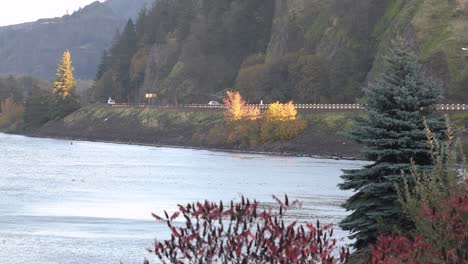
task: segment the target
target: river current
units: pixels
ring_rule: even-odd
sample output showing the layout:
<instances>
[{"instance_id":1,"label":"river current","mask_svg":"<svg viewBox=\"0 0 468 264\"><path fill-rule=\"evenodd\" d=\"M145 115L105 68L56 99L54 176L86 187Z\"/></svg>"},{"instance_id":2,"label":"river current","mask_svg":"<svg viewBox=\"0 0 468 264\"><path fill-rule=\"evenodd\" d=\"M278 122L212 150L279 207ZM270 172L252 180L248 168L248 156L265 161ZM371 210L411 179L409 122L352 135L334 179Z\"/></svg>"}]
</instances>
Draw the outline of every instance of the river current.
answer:
<instances>
[{"instance_id":1,"label":"river current","mask_svg":"<svg viewBox=\"0 0 468 264\"><path fill-rule=\"evenodd\" d=\"M352 193L341 191L337 188L342 170L363 166L366 162L258 155L130 145L63 140L32 138L12 135L0 134L0 264L16 263L27 264L77 263L143 263L144 257L155 260L145 249L151 246L155 238L167 238L168 234L165 225L157 222L151 217L151 213L174 212L178 204L204 200L219 201L240 200L241 194L265 202L272 202L272 194L281 196L286 193L293 199L300 199L304 205L297 215L304 220L320 219L324 223L338 223L347 213L339 206ZM336 236L347 236L345 232L338 230Z\"/></svg>"}]
</instances>

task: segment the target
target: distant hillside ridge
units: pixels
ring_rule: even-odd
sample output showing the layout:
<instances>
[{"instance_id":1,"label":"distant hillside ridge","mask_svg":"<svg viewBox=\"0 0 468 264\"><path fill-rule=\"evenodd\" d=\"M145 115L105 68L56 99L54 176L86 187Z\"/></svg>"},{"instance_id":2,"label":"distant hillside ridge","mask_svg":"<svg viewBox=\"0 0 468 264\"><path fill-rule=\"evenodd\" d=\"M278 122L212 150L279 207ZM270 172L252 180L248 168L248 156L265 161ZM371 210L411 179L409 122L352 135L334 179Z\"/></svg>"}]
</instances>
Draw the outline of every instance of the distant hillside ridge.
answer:
<instances>
[{"instance_id":1,"label":"distant hillside ridge","mask_svg":"<svg viewBox=\"0 0 468 264\"><path fill-rule=\"evenodd\" d=\"M67 49L71 51L76 77L82 79L93 79L96 73L96 69L103 50L110 44L113 37L129 18L135 18L143 6L150 6L153 0L109 0L102 3L98 0L71 14L56 18L47 18L32 22L9 26L0 27L0 75L29 75L37 78L51 80L55 75L55 69L62 52Z\"/></svg>"}]
</instances>

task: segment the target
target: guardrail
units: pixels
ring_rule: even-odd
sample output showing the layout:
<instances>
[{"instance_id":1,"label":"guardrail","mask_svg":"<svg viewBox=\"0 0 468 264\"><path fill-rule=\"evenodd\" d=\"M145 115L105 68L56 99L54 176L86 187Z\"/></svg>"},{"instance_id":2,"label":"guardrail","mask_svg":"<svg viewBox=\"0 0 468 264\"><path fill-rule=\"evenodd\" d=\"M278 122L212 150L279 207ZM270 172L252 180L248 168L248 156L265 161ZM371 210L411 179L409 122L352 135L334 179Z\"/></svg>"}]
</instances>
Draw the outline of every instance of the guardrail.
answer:
<instances>
[{"instance_id":1,"label":"guardrail","mask_svg":"<svg viewBox=\"0 0 468 264\"><path fill-rule=\"evenodd\" d=\"M439 104L441 105L437 105L437 110L442 111L468 111L468 105L464 104Z\"/></svg>"},{"instance_id":2,"label":"guardrail","mask_svg":"<svg viewBox=\"0 0 468 264\"><path fill-rule=\"evenodd\" d=\"M227 108L223 105L195 104L173 105L156 105L140 104L115 104L111 107L120 108L149 108L166 109L170 108L177 109L224 109ZM316 111L325 110L337 111L348 110L346 111L352 110L357 111L363 108L360 104L296 104L296 109L301 110L318 110ZM468 111L468 105L464 104L441 104L437 106L437 111ZM269 105L267 104L247 104L246 107L251 108L267 109Z\"/></svg>"}]
</instances>

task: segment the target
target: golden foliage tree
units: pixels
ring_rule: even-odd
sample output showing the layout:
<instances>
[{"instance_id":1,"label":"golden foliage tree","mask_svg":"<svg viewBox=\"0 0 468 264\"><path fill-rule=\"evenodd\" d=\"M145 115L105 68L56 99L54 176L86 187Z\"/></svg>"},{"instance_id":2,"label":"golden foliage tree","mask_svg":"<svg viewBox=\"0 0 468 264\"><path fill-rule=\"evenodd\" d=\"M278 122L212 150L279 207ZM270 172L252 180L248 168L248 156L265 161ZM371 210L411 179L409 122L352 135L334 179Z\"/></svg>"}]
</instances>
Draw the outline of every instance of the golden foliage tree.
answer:
<instances>
[{"instance_id":1,"label":"golden foliage tree","mask_svg":"<svg viewBox=\"0 0 468 264\"><path fill-rule=\"evenodd\" d=\"M290 140L300 135L306 127L306 123L297 119L297 109L292 101L283 104L278 102L271 104L260 122L249 122L248 121L255 120L262 118L259 108L252 106L248 106L241 96L239 92L235 92L229 91L224 101L226 108L225 114L227 119L232 122L229 124L226 140L227 144L236 144L242 146L252 146L260 143L280 141ZM247 121L248 122L235 122L232 121Z\"/></svg>"},{"instance_id":2,"label":"golden foliage tree","mask_svg":"<svg viewBox=\"0 0 468 264\"><path fill-rule=\"evenodd\" d=\"M282 104L284 103L277 102L270 104L265 114L265 119L268 121L289 121L296 120L297 116L297 110L293 102L294 101L291 101L287 103Z\"/></svg>"},{"instance_id":3,"label":"golden foliage tree","mask_svg":"<svg viewBox=\"0 0 468 264\"><path fill-rule=\"evenodd\" d=\"M233 121L245 119L248 120L257 120L260 116L260 111L258 108L250 107L246 106L246 101L242 97L239 92L227 91L226 97L223 101L226 107L225 115L229 121Z\"/></svg>"},{"instance_id":4,"label":"golden foliage tree","mask_svg":"<svg viewBox=\"0 0 468 264\"><path fill-rule=\"evenodd\" d=\"M68 97L73 94L76 84L73 74L73 70L71 58L71 54L68 50L63 53L61 61L57 68L56 76L56 80L53 85L53 93L63 98Z\"/></svg>"},{"instance_id":5,"label":"golden foliage tree","mask_svg":"<svg viewBox=\"0 0 468 264\"><path fill-rule=\"evenodd\" d=\"M246 103L241 96L239 92L227 91L226 97L223 100L224 104L226 108L225 115L228 119L228 120L233 121L242 119L242 109Z\"/></svg>"},{"instance_id":6,"label":"golden foliage tree","mask_svg":"<svg viewBox=\"0 0 468 264\"><path fill-rule=\"evenodd\" d=\"M245 106L243 109L243 119L250 120L256 120L260 118L261 116L260 109L256 107L251 107Z\"/></svg>"}]
</instances>

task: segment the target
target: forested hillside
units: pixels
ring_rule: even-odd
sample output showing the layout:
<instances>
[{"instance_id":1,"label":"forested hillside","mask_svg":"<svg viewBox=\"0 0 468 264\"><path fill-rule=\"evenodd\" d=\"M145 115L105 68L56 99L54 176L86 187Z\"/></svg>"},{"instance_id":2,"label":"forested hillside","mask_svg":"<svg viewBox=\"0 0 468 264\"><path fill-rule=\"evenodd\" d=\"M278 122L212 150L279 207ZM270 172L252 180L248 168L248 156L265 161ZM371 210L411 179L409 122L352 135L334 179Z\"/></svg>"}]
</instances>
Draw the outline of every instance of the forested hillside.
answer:
<instances>
[{"instance_id":1,"label":"forested hillside","mask_svg":"<svg viewBox=\"0 0 468 264\"><path fill-rule=\"evenodd\" d=\"M70 15L66 15L60 18L42 19L35 22L11 26L0 27L0 75L12 74L17 75L29 75L43 79L52 79L55 74L55 66L62 53L67 49L72 52L77 77L83 79L90 79L94 78L101 53L110 44L115 32L123 26L128 18L136 16L145 3L153 2L148 0L109 0L103 3L97 1Z\"/></svg>"},{"instance_id":2,"label":"forested hillside","mask_svg":"<svg viewBox=\"0 0 468 264\"><path fill-rule=\"evenodd\" d=\"M417 52L427 77L435 80L443 90L446 102L468 100L468 53L461 50L468 45L468 1L464 0L278 0L160 0L154 7L143 11L135 22L130 21L102 58L93 95L95 100L104 100L111 95L121 101L142 102L144 93L149 91L158 93L161 101L170 103L203 102L221 98L227 89L237 89L251 102L295 99L299 103L353 102L363 94L363 87L380 72L382 58L386 53L392 39L399 35Z\"/></svg>"}]
</instances>

